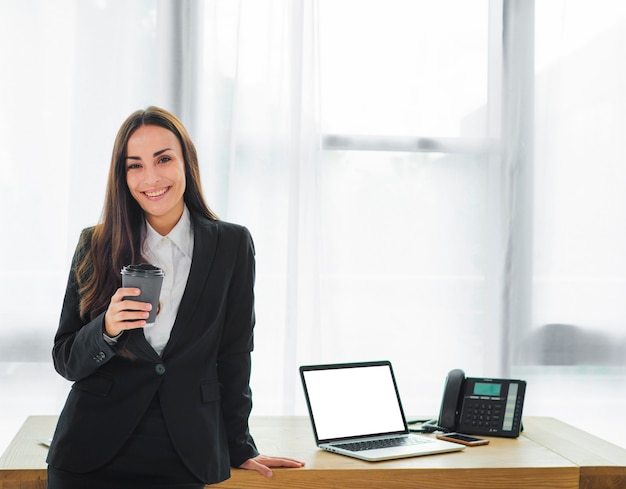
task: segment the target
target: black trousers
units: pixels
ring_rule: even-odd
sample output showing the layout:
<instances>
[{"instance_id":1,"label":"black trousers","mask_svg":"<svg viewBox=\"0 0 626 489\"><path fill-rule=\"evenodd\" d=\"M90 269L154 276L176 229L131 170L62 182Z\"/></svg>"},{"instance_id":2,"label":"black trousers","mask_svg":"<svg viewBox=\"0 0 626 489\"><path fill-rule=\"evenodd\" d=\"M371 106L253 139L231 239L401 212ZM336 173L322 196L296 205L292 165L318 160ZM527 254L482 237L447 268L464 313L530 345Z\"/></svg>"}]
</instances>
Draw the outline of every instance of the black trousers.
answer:
<instances>
[{"instance_id":1,"label":"black trousers","mask_svg":"<svg viewBox=\"0 0 626 489\"><path fill-rule=\"evenodd\" d=\"M93 472L85 473L70 472L53 467L48 467L48 489L202 489L206 486L194 476L181 461L172 444L163 418L160 403L157 394L136 430L122 449L112 460ZM76 449L86 449L84 446Z\"/></svg>"}]
</instances>

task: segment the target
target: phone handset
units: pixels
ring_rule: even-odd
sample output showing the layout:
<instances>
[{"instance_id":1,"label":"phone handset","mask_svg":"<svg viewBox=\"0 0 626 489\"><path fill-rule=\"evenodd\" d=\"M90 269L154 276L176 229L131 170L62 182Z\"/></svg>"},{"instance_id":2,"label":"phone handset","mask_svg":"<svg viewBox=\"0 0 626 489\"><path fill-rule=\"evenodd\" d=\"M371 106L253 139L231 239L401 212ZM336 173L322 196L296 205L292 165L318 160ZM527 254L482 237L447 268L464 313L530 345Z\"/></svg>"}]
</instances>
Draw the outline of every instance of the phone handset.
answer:
<instances>
[{"instance_id":1,"label":"phone handset","mask_svg":"<svg viewBox=\"0 0 626 489\"><path fill-rule=\"evenodd\" d=\"M459 416L462 404L462 391L465 379L464 371L460 369L453 369L448 374L446 378L438 422L438 426L450 431L456 431Z\"/></svg>"}]
</instances>

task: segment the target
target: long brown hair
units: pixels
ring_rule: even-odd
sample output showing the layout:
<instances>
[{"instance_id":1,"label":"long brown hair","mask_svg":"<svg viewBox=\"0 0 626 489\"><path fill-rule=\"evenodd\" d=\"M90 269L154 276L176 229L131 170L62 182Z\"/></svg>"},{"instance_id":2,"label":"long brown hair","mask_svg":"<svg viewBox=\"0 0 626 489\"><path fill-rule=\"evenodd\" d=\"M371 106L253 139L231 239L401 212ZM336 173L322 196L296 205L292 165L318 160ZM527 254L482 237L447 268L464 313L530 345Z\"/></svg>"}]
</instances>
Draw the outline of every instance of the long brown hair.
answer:
<instances>
[{"instance_id":1,"label":"long brown hair","mask_svg":"<svg viewBox=\"0 0 626 489\"><path fill-rule=\"evenodd\" d=\"M192 216L202 216L217 221L217 217L205 203L201 186L197 153L191 138L178 118L162 108L151 106L144 110L137 110L126 119L118 131L113 149L101 222L94 229L91 239L91 246L85 246L89 251L78 260L76 274L80 291L80 314L85 319L92 319L107 309L111 297L121 285L120 271L124 265L145 261L141 255L141 232L144 220L143 211L129 191L126 180L127 143L132 134L140 127L146 125L160 126L174 133L181 144L185 167L186 185L184 200Z\"/></svg>"}]
</instances>

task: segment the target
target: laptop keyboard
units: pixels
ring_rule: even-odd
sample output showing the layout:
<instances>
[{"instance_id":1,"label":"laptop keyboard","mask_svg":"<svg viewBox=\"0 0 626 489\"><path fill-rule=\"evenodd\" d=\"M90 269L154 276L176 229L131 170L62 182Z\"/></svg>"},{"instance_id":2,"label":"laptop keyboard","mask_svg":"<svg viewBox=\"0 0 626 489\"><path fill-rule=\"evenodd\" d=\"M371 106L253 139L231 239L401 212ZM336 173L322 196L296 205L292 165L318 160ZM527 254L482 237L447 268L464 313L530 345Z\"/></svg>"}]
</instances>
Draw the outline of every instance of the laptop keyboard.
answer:
<instances>
[{"instance_id":1,"label":"laptop keyboard","mask_svg":"<svg viewBox=\"0 0 626 489\"><path fill-rule=\"evenodd\" d=\"M335 446L352 451L360 451L378 449L393 447L418 445L431 442L432 440L425 438L420 438L408 436L404 437L397 437L355 442L350 442L338 444L335 444Z\"/></svg>"}]
</instances>

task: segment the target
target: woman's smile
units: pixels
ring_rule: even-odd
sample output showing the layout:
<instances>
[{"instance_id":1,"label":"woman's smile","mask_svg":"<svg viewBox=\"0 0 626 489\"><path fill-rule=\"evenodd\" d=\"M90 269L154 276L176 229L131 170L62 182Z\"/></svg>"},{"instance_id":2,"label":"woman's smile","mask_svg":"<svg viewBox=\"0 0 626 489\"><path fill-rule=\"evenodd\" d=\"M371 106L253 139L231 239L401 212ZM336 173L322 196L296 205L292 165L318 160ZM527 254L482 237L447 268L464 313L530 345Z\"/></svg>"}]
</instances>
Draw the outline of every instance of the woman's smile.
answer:
<instances>
[{"instance_id":1,"label":"woman's smile","mask_svg":"<svg viewBox=\"0 0 626 489\"><path fill-rule=\"evenodd\" d=\"M165 187L155 190L145 191L143 192L146 196L152 200L155 200L161 197L170 190L171 187Z\"/></svg>"}]
</instances>

